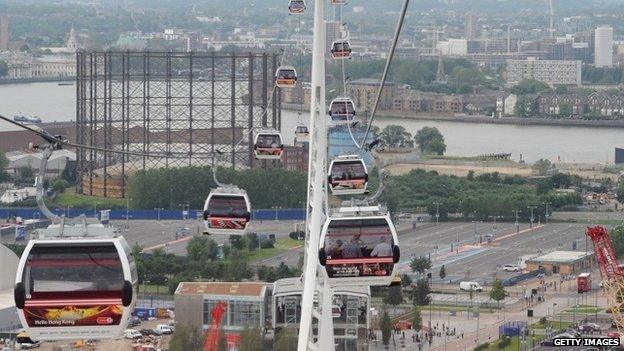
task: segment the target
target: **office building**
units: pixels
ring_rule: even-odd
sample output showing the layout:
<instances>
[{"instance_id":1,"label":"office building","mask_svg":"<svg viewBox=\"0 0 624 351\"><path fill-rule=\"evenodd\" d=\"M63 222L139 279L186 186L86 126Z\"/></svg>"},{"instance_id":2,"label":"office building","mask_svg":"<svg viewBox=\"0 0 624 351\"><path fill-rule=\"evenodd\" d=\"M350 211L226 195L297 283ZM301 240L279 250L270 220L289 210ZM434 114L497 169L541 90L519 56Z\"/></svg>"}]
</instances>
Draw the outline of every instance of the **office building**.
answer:
<instances>
[{"instance_id":1,"label":"office building","mask_svg":"<svg viewBox=\"0 0 624 351\"><path fill-rule=\"evenodd\" d=\"M582 61L548 60L539 60L534 58L530 58L526 60L507 60L507 86L513 86L524 80L537 80L552 85L581 85L581 77Z\"/></svg>"},{"instance_id":2,"label":"office building","mask_svg":"<svg viewBox=\"0 0 624 351\"><path fill-rule=\"evenodd\" d=\"M478 16L474 14L467 14L465 20L465 38L468 39L474 39L478 36L477 29Z\"/></svg>"},{"instance_id":3,"label":"office building","mask_svg":"<svg viewBox=\"0 0 624 351\"><path fill-rule=\"evenodd\" d=\"M596 67L611 67L613 64L613 28L610 26L602 26L595 29L595 39L594 54L595 58L594 62Z\"/></svg>"}]
</instances>

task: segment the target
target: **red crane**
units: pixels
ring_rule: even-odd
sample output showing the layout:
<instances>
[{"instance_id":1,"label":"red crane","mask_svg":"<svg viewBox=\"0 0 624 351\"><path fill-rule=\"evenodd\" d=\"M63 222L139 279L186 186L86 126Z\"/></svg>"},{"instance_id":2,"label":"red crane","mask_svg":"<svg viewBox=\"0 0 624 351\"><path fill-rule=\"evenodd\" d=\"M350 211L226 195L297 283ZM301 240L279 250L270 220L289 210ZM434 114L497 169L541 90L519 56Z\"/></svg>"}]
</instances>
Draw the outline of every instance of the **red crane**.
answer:
<instances>
[{"instance_id":1,"label":"red crane","mask_svg":"<svg viewBox=\"0 0 624 351\"><path fill-rule=\"evenodd\" d=\"M223 316L226 312L228 307L227 303L221 300L211 311L212 322L210 327L206 333L203 350L206 351L217 351L221 334L221 325Z\"/></svg>"},{"instance_id":2,"label":"red crane","mask_svg":"<svg viewBox=\"0 0 624 351\"><path fill-rule=\"evenodd\" d=\"M590 237L594 245L595 254L603 281L603 288L607 296L608 302L611 308L613 318L620 335L624 335L624 318L621 313L624 306L624 270L620 267L607 230L603 226L587 227L586 235Z\"/></svg>"}]
</instances>

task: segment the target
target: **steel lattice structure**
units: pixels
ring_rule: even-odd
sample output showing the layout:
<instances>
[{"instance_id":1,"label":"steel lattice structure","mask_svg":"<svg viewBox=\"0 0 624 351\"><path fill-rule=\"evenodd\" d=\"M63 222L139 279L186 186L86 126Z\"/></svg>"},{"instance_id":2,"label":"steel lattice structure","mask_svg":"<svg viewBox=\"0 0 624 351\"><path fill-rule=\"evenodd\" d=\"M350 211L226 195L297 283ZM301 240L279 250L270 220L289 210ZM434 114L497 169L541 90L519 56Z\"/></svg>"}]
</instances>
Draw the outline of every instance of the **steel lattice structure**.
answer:
<instances>
[{"instance_id":1,"label":"steel lattice structure","mask_svg":"<svg viewBox=\"0 0 624 351\"><path fill-rule=\"evenodd\" d=\"M274 73L280 62L280 54L193 52L78 52L77 57L77 101L76 112L78 144L101 147L107 149L171 155L171 158L151 158L77 149L78 193L107 197L125 197L127 177L137 170L212 164L240 168L253 166L253 131L262 127L279 129L281 124L281 95L279 89L273 90ZM245 137L248 141L239 143Z\"/></svg>"}]
</instances>

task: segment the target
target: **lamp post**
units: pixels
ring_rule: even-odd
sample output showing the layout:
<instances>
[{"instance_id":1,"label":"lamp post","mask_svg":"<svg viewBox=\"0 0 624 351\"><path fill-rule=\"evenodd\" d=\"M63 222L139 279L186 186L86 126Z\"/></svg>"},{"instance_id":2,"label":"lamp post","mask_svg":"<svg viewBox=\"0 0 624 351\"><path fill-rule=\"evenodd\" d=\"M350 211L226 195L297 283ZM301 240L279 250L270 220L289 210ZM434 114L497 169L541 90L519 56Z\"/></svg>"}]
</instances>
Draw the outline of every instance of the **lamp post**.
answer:
<instances>
[{"instance_id":1,"label":"lamp post","mask_svg":"<svg viewBox=\"0 0 624 351\"><path fill-rule=\"evenodd\" d=\"M155 211L157 211L157 221L160 222L161 216L161 210L164 210L164 208L154 208Z\"/></svg>"},{"instance_id":2,"label":"lamp post","mask_svg":"<svg viewBox=\"0 0 624 351\"><path fill-rule=\"evenodd\" d=\"M549 202L545 202L543 203L545 206L545 213L544 217L545 217L546 224L548 224L549 218L550 217L549 210L549 206L552 204Z\"/></svg>"},{"instance_id":3,"label":"lamp post","mask_svg":"<svg viewBox=\"0 0 624 351\"><path fill-rule=\"evenodd\" d=\"M440 215L439 212L439 208L441 204L441 203L436 202L436 203L433 204L436 206L436 215L435 213L436 219L436 225L439 224L439 219Z\"/></svg>"},{"instance_id":4,"label":"lamp post","mask_svg":"<svg viewBox=\"0 0 624 351\"><path fill-rule=\"evenodd\" d=\"M522 211L518 210L515 210L515 219L516 233L519 233L520 229L519 222L519 213Z\"/></svg>"},{"instance_id":5,"label":"lamp post","mask_svg":"<svg viewBox=\"0 0 624 351\"><path fill-rule=\"evenodd\" d=\"M530 217L530 227L532 230L533 226L534 220L535 219L534 214L534 210L538 207L534 206L528 206L528 208L531 212Z\"/></svg>"}]
</instances>

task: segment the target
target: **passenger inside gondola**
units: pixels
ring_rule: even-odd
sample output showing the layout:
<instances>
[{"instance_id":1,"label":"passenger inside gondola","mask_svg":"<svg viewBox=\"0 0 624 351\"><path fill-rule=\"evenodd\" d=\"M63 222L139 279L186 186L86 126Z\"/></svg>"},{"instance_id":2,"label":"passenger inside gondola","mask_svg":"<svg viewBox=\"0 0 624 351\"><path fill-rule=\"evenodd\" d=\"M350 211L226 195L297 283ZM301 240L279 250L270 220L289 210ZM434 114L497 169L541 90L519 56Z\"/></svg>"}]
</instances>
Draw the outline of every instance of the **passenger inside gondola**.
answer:
<instances>
[{"instance_id":1,"label":"passenger inside gondola","mask_svg":"<svg viewBox=\"0 0 624 351\"><path fill-rule=\"evenodd\" d=\"M277 134L260 134L256 141L256 152L260 155L280 155L282 151L281 137Z\"/></svg>"},{"instance_id":2,"label":"passenger inside gondola","mask_svg":"<svg viewBox=\"0 0 624 351\"><path fill-rule=\"evenodd\" d=\"M247 218L248 216L247 206L244 197L240 196L213 196L209 203L209 209L208 209L210 217L224 217L243 218Z\"/></svg>"},{"instance_id":3,"label":"passenger inside gondola","mask_svg":"<svg viewBox=\"0 0 624 351\"><path fill-rule=\"evenodd\" d=\"M346 161L342 162L335 162L332 168L331 179L331 184L334 189L358 189L363 187L367 179L367 174L364 166L361 161Z\"/></svg>"},{"instance_id":4,"label":"passenger inside gondola","mask_svg":"<svg viewBox=\"0 0 624 351\"><path fill-rule=\"evenodd\" d=\"M297 78L295 71L291 70L281 70L278 75L278 79L281 80L288 80L288 81L292 80L296 80Z\"/></svg>"},{"instance_id":5,"label":"passenger inside gondola","mask_svg":"<svg viewBox=\"0 0 624 351\"><path fill-rule=\"evenodd\" d=\"M325 250L327 257L326 268L330 277L384 276L391 275L393 264L393 242L391 230L385 219L343 220L335 220L330 223L325 240Z\"/></svg>"},{"instance_id":6,"label":"passenger inside gondola","mask_svg":"<svg viewBox=\"0 0 624 351\"><path fill-rule=\"evenodd\" d=\"M336 101L331 105L330 115L334 118L338 118L344 120L352 118L355 114L355 110L352 103L349 101Z\"/></svg>"},{"instance_id":7,"label":"passenger inside gondola","mask_svg":"<svg viewBox=\"0 0 624 351\"><path fill-rule=\"evenodd\" d=\"M115 245L97 247L34 247L29 254L24 273L24 286L27 300L48 299L63 299L74 296L76 299L110 297L121 298L121 292L124 281L123 269Z\"/></svg>"}]
</instances>

